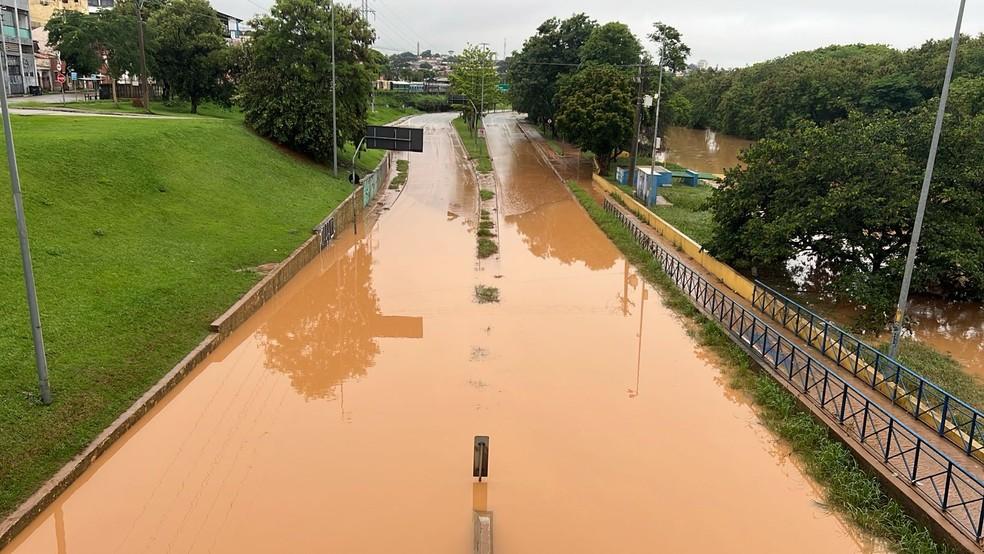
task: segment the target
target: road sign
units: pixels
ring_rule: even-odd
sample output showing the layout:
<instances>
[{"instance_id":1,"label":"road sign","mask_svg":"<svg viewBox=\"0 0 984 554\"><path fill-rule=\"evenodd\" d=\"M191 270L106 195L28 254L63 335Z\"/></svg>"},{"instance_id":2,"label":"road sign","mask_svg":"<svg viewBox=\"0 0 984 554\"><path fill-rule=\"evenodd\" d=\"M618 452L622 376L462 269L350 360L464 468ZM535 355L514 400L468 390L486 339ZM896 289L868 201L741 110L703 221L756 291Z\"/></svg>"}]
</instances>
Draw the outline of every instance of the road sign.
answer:
<instances>
[{"instance_id":1,"label":"road sign","mask_svg":"<svg viewBox=\"0 0 984 554\"><path fill-rule=\"evenodd\" d=\"M76 81L78 76L77 77L77 72L73 71L70 74L71 79L72 81Z\"/></svg>"},{"instance_id":2,"label":"road sign","mask_svg":"<svg viewBox=\"0 0 984 554\"><path fill-rule=\"evenodd\" d=\"M56 81L60 84L62 84L66 81L65 76L63 73L58 73L56 77Z\"/></svg>"},{"instance_id":3,"label":"road sign","mask_svg":"<svg viewBox=\"0 0 984 554\"><path fill-rule=\"evenodd\" d=\"M479 478L479 482L484 477L488 477L489 445L489 436L474 436L474 443L473 476Z\"/></svg>"},{"instance_id":4,"label":"road sign","mask_svg":"<svg viewBox=\"0 0 984 554\"><path fill-rule=\"evenodd\" d=\"M508 92L510 89L510 84L508 83L501 83L497 85L498 90L501 92Z\"/></svg>"},{"instance_id":5,"label":"road sign","mask_svg":"<svg viewBox=\"0 0 984 554\"><path fill-rule=\"evenodd\" d=\"M401 151L423 152L423 128L376 126L368 126L365 138L367 148Z\"/></svg>"}]
</instances>

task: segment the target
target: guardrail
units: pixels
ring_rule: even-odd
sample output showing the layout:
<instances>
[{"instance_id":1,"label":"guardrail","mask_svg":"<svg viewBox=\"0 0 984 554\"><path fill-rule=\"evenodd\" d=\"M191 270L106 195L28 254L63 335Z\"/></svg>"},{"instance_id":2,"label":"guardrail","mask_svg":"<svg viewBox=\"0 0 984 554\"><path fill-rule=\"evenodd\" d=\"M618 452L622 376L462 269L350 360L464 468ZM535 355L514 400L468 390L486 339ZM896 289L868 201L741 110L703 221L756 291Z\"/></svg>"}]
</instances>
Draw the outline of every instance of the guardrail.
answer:
<instances>
[{"instance_id":1,"label":"guardrail","mask_svg":"<svg viewBox=\"0 0 984 554\"><path fill-rule=\"evenodd\" d=\"M773 328L664 249L606 196L603 208L618 218L633 234L637 241L654 255L664 271L691 300L718 323L737 341L748 347L769 370L772 376L787 382L827 416L828 424L838 426L897 477L933 506L962 532L980 544L984 527L984 483L847 382Z\"/></svg>"},{"instance_id":2,"label":"guardrail","mask_svg":"<svg viewBox=\"0 0 984 554\"><path fill-rule=\"evenodd\" d=\"M849 371L898 406L971 456L980 461L984 460L984 414L904 365L845 331L835 324L762 283L756 280L752 304L757 309L796 334L839 366Z\"/></svg>"}]
</instances>

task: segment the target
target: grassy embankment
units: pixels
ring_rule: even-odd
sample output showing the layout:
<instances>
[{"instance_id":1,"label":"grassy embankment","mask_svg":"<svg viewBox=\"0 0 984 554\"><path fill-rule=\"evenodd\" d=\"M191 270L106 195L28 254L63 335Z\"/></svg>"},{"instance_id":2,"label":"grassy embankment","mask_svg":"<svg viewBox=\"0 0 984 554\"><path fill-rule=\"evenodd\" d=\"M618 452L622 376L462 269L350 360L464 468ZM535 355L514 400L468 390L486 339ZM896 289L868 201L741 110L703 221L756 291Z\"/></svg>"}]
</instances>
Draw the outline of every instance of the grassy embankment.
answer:
<instances>
[{"instance_id":1,"label":"grassy embankment","mask_svg":"<svg viewBox=\"0 0 984 554\"><path fill-rule=\"evenodd\" d=\"M698 342L718 355L725 365L732 387L747 393L753 401L763 422L789 445L807 471L823 488L827 504L841 513L861 529L888 542L896 552L917 553L950 552L947 547L935 541L925 527L908 515L896 501L888 497L877 480L862 469L847 448L831 436L827 429L797 404L793 396L766 374L758 370L757 364L742 350L730 340L723 330L700 313L664 272L653 256L639 245L625 226L598 205L592 196L574 182L567 184L596 223L648 281L659 288L666 305L686 318L690 333Z\"/></svg>"},{"instance_id":2,"label":"grassy embankment","mask_svg":"<svg viewBox=\"0 0 984 554\"><path fill-rule=\"evenodd\" d=\"M352 191L345 178L333 179L325 167L301 159L250 133L236 118L198 117L183 120L102 118L59 116L14 116L13 123L54 398L52 406L39 405L25 298L12 210L0 210L0 255L7 262L0 267L0 515L6 514L87 444L206 335L209 323L262 277L252 267L281 260L310 235L310 229ZM5 170L0 187L8 186Z\"/></svg>"},{"instance_id":3,"label":"grassy embankment","mask_svg":"<svg viewBox=\"0 0 984 554\"><path fill-rule=\"evenodd\" d=\"M472 133L463 117L458 117L453 120L453 125L466 149L469 159L476 161L476 168L479 173L487 173L492 171L492 161L488 152L485 138L478 136L473 136ZM478 128L482 128L481 121Z\"/></svg>"}]
</instances>

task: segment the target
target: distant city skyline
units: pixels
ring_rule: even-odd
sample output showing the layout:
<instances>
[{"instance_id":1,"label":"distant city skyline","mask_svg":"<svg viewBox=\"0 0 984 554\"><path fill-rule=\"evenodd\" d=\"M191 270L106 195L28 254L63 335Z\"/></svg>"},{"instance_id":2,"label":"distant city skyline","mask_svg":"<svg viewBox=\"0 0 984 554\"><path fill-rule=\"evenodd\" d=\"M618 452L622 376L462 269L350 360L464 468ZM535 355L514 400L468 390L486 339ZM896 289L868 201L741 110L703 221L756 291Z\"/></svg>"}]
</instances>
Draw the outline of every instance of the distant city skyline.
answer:
<instances>
[{"instance_id":1,"label":"distant city skyline","mask_svg":"<svg viewBox=\"0 0 984 554\"><path fill-rule=\"evenodd\" d=\"M658 3L642 0L624 0L618 3L593 0L544 0L534 3L527 0L498 0L494 2L431 0L368 0L375 17L370 19L377 33L376 48L386 54L419 49L446 53L450 50L459 51L467 44L487 43L502 57L504 39L508 53L519 49L540 23L551 17L565 18L581 11L600 22L619 21L626 23L651 51L653 46L644 39L653 22L659 20L678 28L693 51L689 63L706 60L710 66L738 67L784 55L794 51L812 49L833 44L878 43L900 48L916 46L931 38L948 38L952 33L958 5L958 0L944 0L930 4L913 0L814 0L791 2L787 0L705 0L697 2ZM272 0L213 0L213 5L219 10L248 20L273 5ZM976 35L984 31L984 6L968 5L963 26L965 34ZM362 5L358 2L341 2L350 5Z\"/></svg>"}]
</instances>

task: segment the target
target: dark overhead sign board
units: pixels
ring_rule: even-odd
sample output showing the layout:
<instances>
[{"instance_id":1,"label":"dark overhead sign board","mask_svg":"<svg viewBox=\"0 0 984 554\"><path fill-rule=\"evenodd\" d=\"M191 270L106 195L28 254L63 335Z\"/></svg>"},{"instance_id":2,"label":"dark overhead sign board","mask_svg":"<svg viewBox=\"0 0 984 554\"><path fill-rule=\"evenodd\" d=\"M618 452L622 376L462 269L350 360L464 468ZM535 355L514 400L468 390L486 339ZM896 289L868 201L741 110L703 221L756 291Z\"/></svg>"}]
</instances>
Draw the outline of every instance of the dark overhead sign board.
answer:
<instances>
[{"instance_id":1,"label":"dark overhead sign board","mask_svg":"<svg viewBox=\"0 0 984 554\"><path fill-rule=\"evenodd\" d=\"M365 138L367 148L398 151L423 152L423 128L380 126L368 126Z\"/></svg>"}]
</instances>

